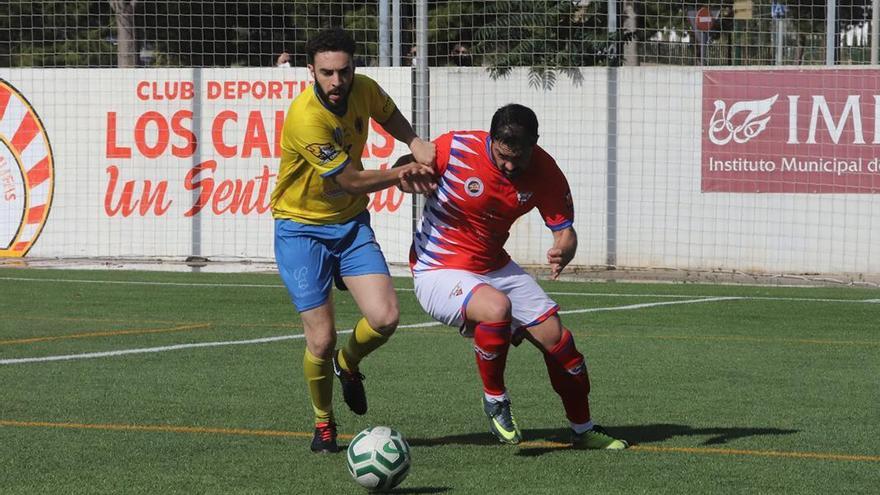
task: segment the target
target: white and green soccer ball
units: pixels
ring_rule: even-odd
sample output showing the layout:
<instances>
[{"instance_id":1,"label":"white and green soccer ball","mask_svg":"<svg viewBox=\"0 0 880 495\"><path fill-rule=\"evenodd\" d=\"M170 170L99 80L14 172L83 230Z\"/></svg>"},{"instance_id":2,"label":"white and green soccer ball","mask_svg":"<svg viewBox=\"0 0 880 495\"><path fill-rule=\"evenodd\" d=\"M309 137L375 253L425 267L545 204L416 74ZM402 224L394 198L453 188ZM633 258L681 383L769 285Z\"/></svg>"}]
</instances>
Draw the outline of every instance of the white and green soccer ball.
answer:
<instances>
[{"instance_id":1,"label":"white and green soccer ball","mask_svg":"<svg viewBox=\"0 0 880 495\"><path fill-rule=\"evenodd\" d=\"M380 491L389 490L397 486L405 479L409 472L411 464L410 447L400 432L385 426L376 426L365 429L355 436L347 448L347 462L349 471L357 483L366 488Z\"/></svg>"}]
</instances>

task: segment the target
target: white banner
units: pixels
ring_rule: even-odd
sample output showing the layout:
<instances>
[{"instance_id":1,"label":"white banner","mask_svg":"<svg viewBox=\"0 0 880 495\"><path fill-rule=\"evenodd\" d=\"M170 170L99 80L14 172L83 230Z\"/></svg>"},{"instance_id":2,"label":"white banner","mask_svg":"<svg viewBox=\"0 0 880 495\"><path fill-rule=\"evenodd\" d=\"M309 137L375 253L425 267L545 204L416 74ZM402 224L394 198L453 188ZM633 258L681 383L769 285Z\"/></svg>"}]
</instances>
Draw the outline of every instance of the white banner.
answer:
<instances>
[{"instance_id":1,"label":"white banner","mask_svg":"<svg viewBox=\"0 0 880 495\"><path fill-rule=\"evenodd\" d=\"M28 236L28 216L35 217L29 201L50 205L39 242L28 243L30 257L185 257L196 254L208 257L273 259L273 231L269 202L280 155L278 139L289 103L311 83L306 69L235 69L139 69L3 70L0 75L8 88L0 142L12 143L0 148L0 182L7 192L0 196L0 244L6 255L22 255ZM370 205L379 238L390 261L406 261L411 233L411 199L394 189L373 194ZM29 188L28 172L36 163L16 159L15 135L32 113L46 130L30 140L34 144L51 143L54 185L39 198ZM386 167L407 150L373 121L363 159L366 168ZM406 116L411 112L410 69L360 71L377 79Z\"/></svg>"},{"instance_id":2,"label":"white banner","mask_svg":"<svg viewBox=\"0 0 880 495\"><path fill-rule=\"evenodd\" d=\"M277 136L290 101L309 84L306 69L254 68L203 69L0 69L0 256L182 258L195 255L216 259L273 260L273 231L268 202L278 164ZM763 186L734 193L701 190L701 155L712 128L704 128L726 95L703 94L703 69L696 67L635 67L617 69L614 127L609 124L609 82L606 68L582 68L580 81L560 76L552 91L533 87L527 70L515 70L507 77L492 81L484 68L430 68L430 118L432 138L454 129L488 129L494 110L512 101L533 107L540 119L540 145L555 157L572 186L579 248L572 265L603 266L611 257L618 266L779 273L880 273L880 195L815 193L810 188L779 195ZM374 228L389 262L406 264L412 231L411 199L392 189L371 196ZM535 211L516 223L506 249L521 264L543 265L553 238ZM379 81L407 117L412 114L412 70L405 68L358 68ZM808 78L824 88L866 87L858 81L874 74L854 68L811 73L801 69L772 76L782 82ZM385 167L408 150L373 123L363 160L367 167ZM846 101L829 100L825 129L846 131ZM877 97L860 96L865 115L876 116ZM786 135L767 134L767 149L782 149ZM755 90L776 84L770 77ZM617 160L609 177L609 157Z\"/></svg>"}]
</instances>

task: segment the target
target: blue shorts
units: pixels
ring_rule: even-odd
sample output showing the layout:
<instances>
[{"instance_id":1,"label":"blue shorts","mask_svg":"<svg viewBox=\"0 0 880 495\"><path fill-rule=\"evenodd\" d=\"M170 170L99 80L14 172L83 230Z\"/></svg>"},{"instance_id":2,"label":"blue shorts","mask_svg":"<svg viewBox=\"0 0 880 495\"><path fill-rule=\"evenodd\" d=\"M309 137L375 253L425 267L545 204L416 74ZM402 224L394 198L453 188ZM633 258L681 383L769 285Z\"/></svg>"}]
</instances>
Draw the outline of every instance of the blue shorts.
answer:
<instances>
[{"instance_id":1,"label":"blue shorts","mask_svg":"<svg viewBox=\"0 0 880 495\"><path fill-rule=\"evenodd\" d=\"M301 312L320 306L328 300L334 280L343 289L341 277L371 274L390 275L387 264L369 222L369 213L365 211L352 219L342 224L310 225L284 219L275 219L275 239L274 244L276 261L280 275L297 310Z\"/></svg>"}]
</instances>

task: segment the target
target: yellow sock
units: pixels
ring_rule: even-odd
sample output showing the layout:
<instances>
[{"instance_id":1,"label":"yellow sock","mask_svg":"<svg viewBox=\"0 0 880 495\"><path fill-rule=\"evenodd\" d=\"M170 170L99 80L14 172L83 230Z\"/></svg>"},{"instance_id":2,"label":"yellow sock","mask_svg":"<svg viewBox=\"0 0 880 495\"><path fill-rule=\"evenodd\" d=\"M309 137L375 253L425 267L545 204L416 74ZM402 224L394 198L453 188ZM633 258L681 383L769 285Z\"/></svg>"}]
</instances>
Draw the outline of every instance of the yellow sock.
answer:
<instances>
[{"instance_id":1,"label":"yellow sock","mask_svg":"<svg viewBox=\"0 0 880 495\"><path fill-rule=\"evenodd\" d=\"M328 422L333 420L332 403L332 394L334 374L331 360L318 358L312 354L306 348L303 361L303 369L315 415L315 423Z\"/></svg>"},{"instance_id":2,"label":"yellow sock","mask_svg":"<svg viewBox=\"0 0 880 495\"><path fill-rule=\"evenodd\" d=\"M338 358L340 366L349 371L357 371L360 361L369 354L386 342L388 338L370 327L365 318L361 318L341 351Z\"/></svg>"}]
</instances>

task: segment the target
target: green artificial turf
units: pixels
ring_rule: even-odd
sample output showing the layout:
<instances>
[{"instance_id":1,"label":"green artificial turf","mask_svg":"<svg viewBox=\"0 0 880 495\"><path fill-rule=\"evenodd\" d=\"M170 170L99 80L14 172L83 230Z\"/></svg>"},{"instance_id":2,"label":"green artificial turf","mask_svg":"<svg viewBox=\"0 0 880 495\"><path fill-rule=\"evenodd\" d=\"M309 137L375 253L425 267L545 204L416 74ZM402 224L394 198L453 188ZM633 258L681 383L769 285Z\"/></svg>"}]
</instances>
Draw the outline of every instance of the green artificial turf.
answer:
<instances>
[{"instance_id":1,"label":"green artificial turf","mask_svg":"<svg viewBox=\"0 0 880 495\"><path fill-rule=\"evenodd\" d=\"M390 342L361 363L371 407L367 416L353 416L335 389L341 445L366 426L388 425L404 433L412 447L413 469L396 493L504 494L665 493L876 493L880 459L877 437L880 430L880 302L880 291L854 288L803 288L658 284L541 282L562 308L562 317L588 362L592 384L591 402L594 420L635 446L624 452L584 452L564 448L566 421L537 350L526 343L511 351L506 379L525 442L518 446L498 446L487 433L471 344L452 328L434 325L416 302L408 279L398 279L402 326ZM0 492L7 494L60 493L284 493L307 494L365 493L349 478L344 455L313 455L309 450L313 419L302 375L304 343L297 315L277 275L0 269ZM360 315L346 293L335 293L339 330L349 330Z\"/></svg>"}]
</instances>

